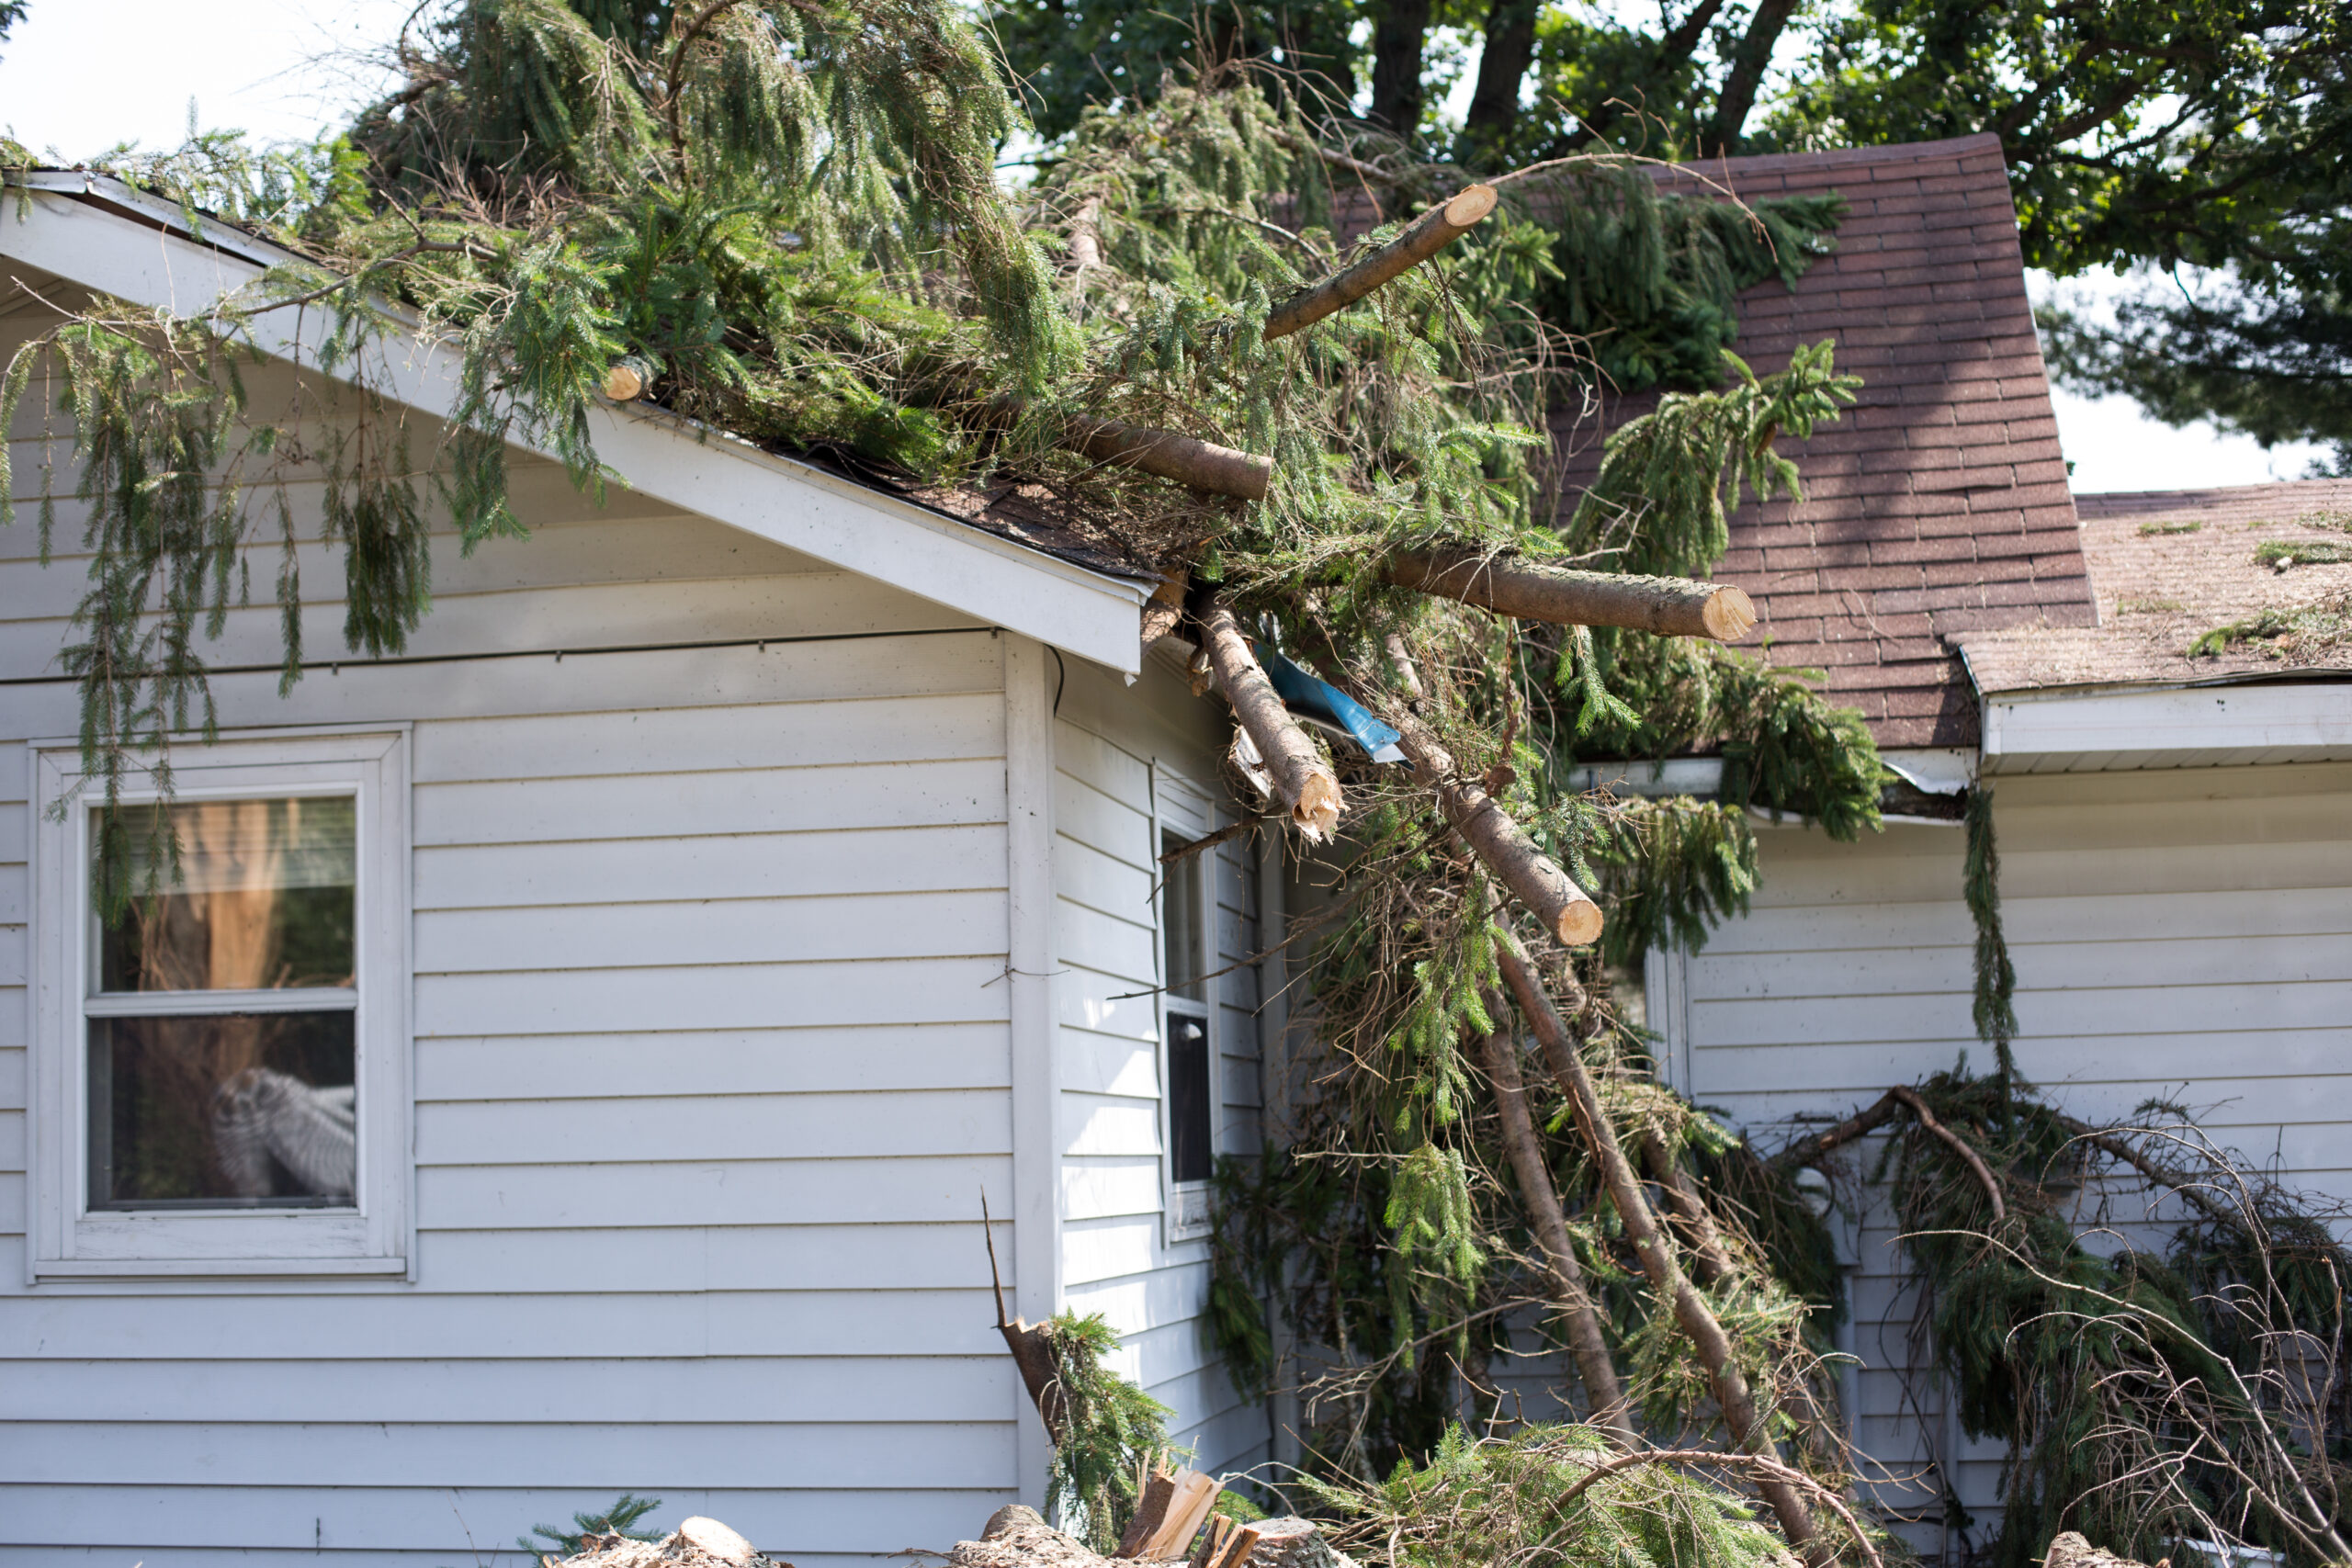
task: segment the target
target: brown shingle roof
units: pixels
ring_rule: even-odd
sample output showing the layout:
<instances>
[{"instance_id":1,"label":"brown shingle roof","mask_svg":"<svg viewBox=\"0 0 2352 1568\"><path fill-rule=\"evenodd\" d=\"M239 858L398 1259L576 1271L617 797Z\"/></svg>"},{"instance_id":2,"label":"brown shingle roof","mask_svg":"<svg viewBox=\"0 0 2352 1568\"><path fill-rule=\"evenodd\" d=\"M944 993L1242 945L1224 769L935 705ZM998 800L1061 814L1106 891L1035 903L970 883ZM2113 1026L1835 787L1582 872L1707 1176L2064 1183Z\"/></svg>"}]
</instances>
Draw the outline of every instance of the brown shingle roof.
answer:
<instances>
[{"instance_id":1,"label":"brown shingle roof","mask_svg":"<svg viewBox=\"0 0 2352 1568\"><path fill-rule=\"evenodd\" d=\"M2253 673L2301 673L2345 668L2341 649L2308 658L2266 639L2241 643L2216 656L2190 659L2187 648L2205 632L2270 611L2287 612L2352 590L2352 564L2298 564L2283 571L2256 562L2256 550L2268 542L2352 546L2352 479L2267 484L2193 492L2143 492L2078 496L2083 543L2100 614L2096 628L2027 627L1973 635L1962 641L1978 688L1988 693L2060 686L2168 683Z\"/></svg>"},{"instance_id":2,"label":"brown shingle roof","mask_svg":"<svg viewBox=\"0 0 2352 1568\"><path fill-rule=\"evenodd\" d=\"M2015 215L1996 137L1985 135L1914 145L1715 161L1703 173L1747 200L1836 190L1849 203L1834 254L1814 264L1792 291L1771 280L1743 293L1737 351L1760 375L1782 368L1797 344L1835 338L1838 367L1865 378L1857 404L1809 440L1781 444L1800 465L1807 499L1739 509L1719 577L1746 588L1757 604L1773 664L1825 667L1836 700L1862 709L1882 746L1972 745L1977 739L1977 706L1951 642L1961 635L2020 625L2090 626L2095 613L2046 378L2026 293ZM1654 397L1611 400L1602 417L1610 428L1648 409ZM1599 445L1589 426L1557 434L1583 450L1572 463L1589 472ZM1690 172L1663 171L1671 186L1693 183Z\"/></svg>"}]
</instances>

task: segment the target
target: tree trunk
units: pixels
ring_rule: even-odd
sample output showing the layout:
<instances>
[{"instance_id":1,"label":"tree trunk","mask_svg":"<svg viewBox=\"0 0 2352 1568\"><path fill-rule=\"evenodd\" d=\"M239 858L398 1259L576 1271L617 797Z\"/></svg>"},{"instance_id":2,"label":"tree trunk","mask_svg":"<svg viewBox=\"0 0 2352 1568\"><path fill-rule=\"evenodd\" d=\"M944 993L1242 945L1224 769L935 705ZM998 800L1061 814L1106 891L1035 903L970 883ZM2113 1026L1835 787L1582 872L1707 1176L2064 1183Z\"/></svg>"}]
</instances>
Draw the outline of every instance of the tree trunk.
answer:
<instances>
[{"instance_id":1,"label":"tree trunk","mask_svg":"<svg viewBox=\"0 0 2352 1568\"><path fill-rule=\"evenodd\" d=\"M1506 155L1519 117L1521 87L1532 62L1539 5L1536 0L1492 0L1487 17L1474 94L1466 113L1464 135L1464 152L1475 158L1482 154L1498 160Z\"/></svg>"},{"instance_id":2,"label":"tree trunk","mask_svg":"<svg viewBox=\"0 0 2352 1568\"><path fill-rule=\"evenodd\" d=\"M1399 586L1450 598L1512 616L1562 625L1618 626L1666 636L1690 636L1728 642L1744 636L1757 622L1752 602L1738 587L1684 580L1584 571L1455 547L1436 547L1397 552L1387 561L1387 576Z\"/></svg>"},{"instance_id":3,"label":"tree trunk","mask_svg":"<svg viewBox=\"0 0 2352 1568\"><path fill-rule=\"evenodd\" d=\"M1336 774L1284 707L1227 605L1213 602L1202 618L1204 649L1220 689L1257 750L1295 823L1310 841L1321 841L1334 831L1343 805Z\"/></svg>"},{"instance_id":4,"label":"tree trunk","mask_svg":"<svg viewBox=\"0 0 2352 1568\"><path fill-rule=\"evenodd\" d=\"M1484 219L1496 205L1496 191L1486 185L1473 185L1429 211L1385 245L1338 273L1281 301L1270 310L1262 334L1267 341L1283 337L1341 310L1441 251Z\"/></svg>"},{"instance_id":5,"label":"tree trunk","mask_svg":"<svg viewBox=\"0 0 2352 1568\"><path fill-rule=\"evenodd\" d=\"M1703 149L1707 153L1735 154L1775 45L1794 11L1794 0L1758 0L1747 28L1732 54L1731 70L1719 92L1717 108L1711 130L1712 145Z\"/></svg>"},{"instance_id":6,"label":"tree trunk","mask_svg":"<svg viewBox=\"0 0 2352 1568\"><path fill-rule=\"evenodd\" d=\"M1412 141L1418 132L1423 105L1422 73L1425 39L1431 17L1431 0L1386 0L1376 28L1371 119L1403 140Z\"/></svg>"},{"instance_id":7,"label":"tree trunk","mask_svg":"<svg viewBox=\"0 0 2352 1568\"><path fill-rule=\"evenodd\" d=\"M1458 778L1454 761L1427 726L1412 714L1396 715L1401 746L1417 774L1436 788L1442 808L1456 832L1512 895L1566 946L1585 945L1598 939L1604 920L1600 907L1532 842L1511 817L1477 784Z\"/></svg>"},{"instance_id":8,"label":"tree trunk","mask_svg":"<svg viewBox=\"0 0 2352 1568\"><path fill-rule=\"evenodd\" d=\"M1482 1040L1483 1065L1494 1089L1506 1149L1529 1209L1532 1231L1551 1272L1555 1301L1566 1320L1571 1352L1586 1393L1591 1421L1609 1429L1629 1446L1637 1440L1598 1315L1568 1235L1565 1215L1527 1103L1515 1040L1499 1029ZM1498 1021L1503 1015L1502 998L1489 991L1487 1009Z\"/></svg>"},{"instance_id":9,"label":"tree trunk","mask_svg":"<svg viewBox=\"0 0 2352 1568\"><path fill-rule=\"evenodd\" d=\"M1664 1235L1571 1035L1515 937L1501 931L1497 942L1498 963L1517 1003L1532 1026L1556 1081L1571 1101L1580 1131L1600 1171L1626 1233L1655 1292L1668 1303L1706 1370L1719 1407L1736 1447L1750 1452L1767 1452L1770 1445L1762 1415L1736 1361L1730 1340L1703 1297L1682 1270L1668 1239ZM1787 1482L1764 1476L1756 1483L1791 1543L1811 1559L1818 1531L1803 1495Z\"/></svg>"}]
</instances>

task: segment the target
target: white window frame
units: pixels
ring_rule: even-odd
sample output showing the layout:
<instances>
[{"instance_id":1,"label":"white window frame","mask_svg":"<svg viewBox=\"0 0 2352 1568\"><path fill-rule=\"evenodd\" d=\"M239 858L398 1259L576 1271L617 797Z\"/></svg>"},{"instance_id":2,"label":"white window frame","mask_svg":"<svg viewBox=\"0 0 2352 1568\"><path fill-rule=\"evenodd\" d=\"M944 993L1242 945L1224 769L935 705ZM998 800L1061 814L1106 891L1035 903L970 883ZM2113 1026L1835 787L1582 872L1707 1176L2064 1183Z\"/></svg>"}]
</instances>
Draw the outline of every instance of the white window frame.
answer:
<instances>
[{"instance_id":1,"label":"white window frame","mask_svg":"<svg viewBox=\"0 0 2352 1568\"><path fill-rule=\"evenodd\" d=\"M83 777L74 744L35 742L34 927L38 949L29 1089L32 1245L28 1250L28 1284L47 1280L268 1275L410 1276L413 1257L409 753L407 727L372 726L364 730L281 731L175 748L171 759L176 800L345 794L356 797L356 983L357 1191L349 1209L91 1212L87 1205L86 1001L95 976L89 863L91 808L103 786ZM153 802L158 793L142 783L123 792L125 802Z\"/></svg>"},{"instance_id":2,"label":"white window frame","mask_svg":"<svg viewBox=\"0 0 2352 1568\"><path fill-rule=\"evenodd\" d=\"M1172 1065L1169 1049L1171 1016L1193 1016L1204 1023L1208 1062L1207 1113L1212 1160L1220 1153L1224 1130L1221 1077L1223 1046L1217 980L1204 979L1200 1001L1175 996L1172 986L1188 977L1166 974L1168 886L1179 874L1192 877L1200 923L1198 947L1207 969L1217 968L1216 886L1213 874L1215 851L1192 856L1171 866L1157 862L1170 835L1187 841L1216 829L1216 814L1209 793L1163 762L1155 762L1151 834L1154 863L1160 874L1154 901L1154 961L1160 973L1157 1011L1164 1238L1167 1246L1201 1239L1210 1234L1210 1180L1178 1182L1175 1174Z\"/></svg>"}]
</instances>

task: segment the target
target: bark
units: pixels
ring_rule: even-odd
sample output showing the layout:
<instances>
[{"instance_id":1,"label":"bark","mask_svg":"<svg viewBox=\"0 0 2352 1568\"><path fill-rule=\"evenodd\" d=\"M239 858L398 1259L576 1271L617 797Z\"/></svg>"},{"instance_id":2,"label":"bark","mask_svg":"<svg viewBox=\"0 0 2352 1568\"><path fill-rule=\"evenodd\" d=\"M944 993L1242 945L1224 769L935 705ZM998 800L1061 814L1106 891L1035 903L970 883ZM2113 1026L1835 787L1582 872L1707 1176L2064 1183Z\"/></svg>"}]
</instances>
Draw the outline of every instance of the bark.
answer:
<instances>
[{"instance_id":1,"label":"bark","mask_svg":"<svg viewBox=\"0 0 2352 1568\"><path fill-rule=\"evenodd\" d=\"M1423 103L1422 73L1425 39L1431 18L1431 0L1387 0L1375 30L1375 58L1372 75L1373 96L1370 118L1397 136L1410 141L1418 132Z\"/></svg>"},{"instance_id":2,"label":"bark","mask_svg":"<svg viewBox=\"0 0 2352 1568\"><path fill-rule=\"evenodd\" d=\"M2046 1556L2046 1568L2144 1568L2134 1561L2093 1546L2082 1533L2069 1530L2061 1533L2050 1542Z\"/></svg>"},{"instance_id":3,"label":"bark","mask_svg":"<svg viewBox=\"0 0 2352 1568\"><path fill-rule=\"evenodd\" d=\"M1812 1164L1837 1148L1863 1136L1893 1118L1902 1104L1891 1090L1873 1104L1838 1125L1793 1144L1773 1157L1771 1164L1786 1170Z\"/></svg>"},{"instance_id":4,"label":"bark","mask_svg":"<svg viewBox=\"0 0 2352 1568\"><path fill-rule=\"evenodd\" d=\"M1700 1264L1698 1270L1702 1283L1712 1284L1735 1273L1735 1263L1713 1215L1689 1170L1677 1159L1660 1134L1652 1130L1643 1134L1643 1152L1654 1178L1665 1190Z\"/></svg>"},{"instance_id":5,"label":"bark","mask_svg":"<svg viewBox=\"0 0 2352 1568\"><path fill-rule=\"evenodd\" d=\"M1519 117L1521 86L1532 62L1539 5L1536 0L1492 0L1487 17L1474 94L1466 112L1464 137L1467 152L1498 154L1508 147Z\"/></svg>"},{"instance_id":6,"label":"bark","mask_svg":"<svg viewBox=\"0 0 2352 1568\"><path fill-rule=\"evenodd\" d=\"M1261 502L1266 498L1272 467L1272 458L1242 452L1177 433L1123 424L1114 421L1076 421L1070 434L1077 448L1099 461L1125 466L1203 491Z\"/></svg>"},{"instance_id":7,"label":"bark","mask_svg":"<svg viewBox=\"0 0 2352 1568\"><path fill-rule=\"evenodd\" d=\"M1052 1348L1043 1325L1033 1325L1019 1318L1008 1318L993 1241L993 1230L984 1193L982 1199L984 1238L989 1258L999 1329L1049 1437L1059 1443L1065 1427L1068 1411Z\"/></svg>"},{"instance_id":8,"label":"bark","mask_svg":"<svg viewBox=\"0 0 2352 1568\"><path fill-rule=\"evenodd\" d=\"M1590 1421L1605 1427L1629 1447L1637 1440L1595 1306L1571 1245L1564 1213L1526 1099L1515 1040L1499 1029L1482 1040L1483 1065L1494 1089L1507 1154L1528 1205L1532 1231L1551 1273L1555 1299L1566 1321L1571 1352L1586 1393ZM1502 1016L1501 998L1489 992L1488 1010L1498 1019Z\"/></svg>"},{"instance_id":9,"label":"bark","mask_svg":"<svg viewBox=\"0 0 2352 1568\"><path fill-rule=\"evenodd\" d=\"M1396 716L1400 746L1418 775L1435 787L1446 816L1459 836L1512 895L1566 946L1585 945L1598 939L1604 920L1600 908L1533 843L1510 815L1478 784L1460 778L1453 760L1419 717L1408 713Z\"/></svg>"},{"instance_id":10,"label":"bark","mask_svg":"<svg viewBox=\"0 0 2352 1568\"><path fill-rule=\"evenodd\" d=\"M1759 1454L1770 1448L1769 1431L1724 1331L1696 1286L1686 1276L1652 1209L1574 1041L1516 938L1505 931L1498 936L1497 955L1501 971L1521 1010L1532 1026L1556 1081L1570 1100L1579 1127L1653 1291L1668 1303L1701 1360L1735 1444L1743 1450ZM1758 1489L1778 1517L1786 1539L1811 1559L1818 1530L1799 1488L1770 1473L1758 1476Z\"/></svg>"},{"instance_id":11,"label":"bark","mask_svg":"<svg viewBox=\"0 0 2352 1568\"><path fill-rule=\"evenodd\" d=\"M1261 335L1268 340L1279 339L1337 312L1430 257L1480 222L1494 208L1497 197L1493 186L1474 185L1430 209L1386 244L1342 270L1281 301L1271 310Z\"/></svg>"},{"instance_id":12,"label":"bark","mask_svg":"<svg viewBox=\"0 0 2352 1568\"><path fill-rule=\"evenodd\" d=\"M1322 841L1334 831L1343 805L1337 776L1299 725L1289 715L1227 607L1214 602L1202 619L1204 648L1218 686L1256 748L1295 823L1310 841Z\"/></svg>"},{"instance_id":13,"label":"bark","mask_svg":"<svg viewBox=\"0 0 2352 1568\"><path fill-rule=\"evenodd\" d=\"M1387 576L1400 586L1453 599L1516 617L1556 624L1625 627L1658 635L1696 637L1728 642L1743 637L1757 622L1749 596L1735 586L1674 579L1582 571L1453 546L1400 551L1388 560Z\"/></svg>"},{"instance_id":14,"label":"bark","mask_svg":"<svg viewBox=\"0 0 2352 1568\"><path fill-rule=\"evenodd\" d=\"M1148 1477L1136 1506L1114 1555L1123 1558L1133 1558L1154 1536L1164 1523L1177 1491L1177 1476L1155 1470Z\"/></svg>"}]
</instances>

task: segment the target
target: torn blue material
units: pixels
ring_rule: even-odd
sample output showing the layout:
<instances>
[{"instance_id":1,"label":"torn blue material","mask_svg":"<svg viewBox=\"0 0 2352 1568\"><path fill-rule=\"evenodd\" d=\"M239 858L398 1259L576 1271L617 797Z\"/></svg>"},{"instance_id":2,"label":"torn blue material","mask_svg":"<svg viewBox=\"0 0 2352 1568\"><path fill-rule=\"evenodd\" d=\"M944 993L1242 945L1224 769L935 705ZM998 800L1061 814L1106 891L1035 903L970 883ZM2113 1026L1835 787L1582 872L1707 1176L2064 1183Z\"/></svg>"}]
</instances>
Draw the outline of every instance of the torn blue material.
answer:
<instances>
[{"instance_id":1,"label":"torn blue material","mask_svg":"<svg viewBox=\"0 0 2352 1568\"><path fill-rule=\"evenodd\" d=\"M1396 763L1406 760L1397 743L1400 735L1340 690L1302 669L1268 646L1261 644L1255 649L1273 687L1295 716L1309 720L1352 739L1375 763Z\"/></svg>"}]
</instances>

